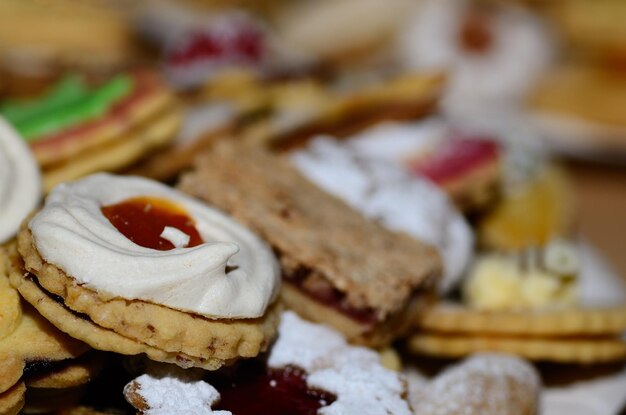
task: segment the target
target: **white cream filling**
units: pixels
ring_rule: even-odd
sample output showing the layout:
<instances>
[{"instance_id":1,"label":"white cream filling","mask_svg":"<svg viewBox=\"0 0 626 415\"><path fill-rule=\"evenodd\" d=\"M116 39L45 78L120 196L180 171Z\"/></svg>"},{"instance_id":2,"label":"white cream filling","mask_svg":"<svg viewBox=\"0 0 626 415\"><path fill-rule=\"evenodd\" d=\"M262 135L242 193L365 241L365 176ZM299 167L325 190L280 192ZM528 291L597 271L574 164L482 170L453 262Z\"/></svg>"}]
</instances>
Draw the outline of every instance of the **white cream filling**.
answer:
<instances>
[{"instance_id":1,"label":"white cream filling","mask_svg":"<svg viewBox=\"0 0 626 415\"><path fill-rule=\"evenodd\" d=\"M4 119L0 116L0 243L4 242L13 237L19 228L21 222L37 205L41 196L41 176L39 168L27 145L17 133Z\"/></svg>"},{"instance_id":2,"label":"white cream filling","mask_svg":"<svg viewBox=\"0 0 626 415\"><path fill-rule=\"evenodd\" d=\"M46 261L58 267L81 284L116 297L143 300L215 318L259 318L278 293L280 279L279 268L271 249L253 233L223 213L182 194L164 185L139 177L122 177L99 173L76 182L59 185L48 196L44 208L29 223L38 252ZM162 198L182 206L193 220L205 243L191 248L177 248L167 251L160 251L139 246L119 232L101 212L101 207L136 197ZM226 265L232 269L226 274Z\"/></svg>"},{"instance_id":3,"label":"white cream filling","mask_svg":"<svg viewBox=\"0 0 626 415\"><path fill-rule=\"evenodd\" d=\"M428 181L411 175L401 167L400 154L407 155L412 142L417 151L423 150L429 146L431 134L435 132L437 124L433 123L421 136L413 126L389 124L381 125L352 138L346 142L339 142L329 137L318 137L305 149L295 152L292 156L292 162L304 176L328 192L340 198L365 216L376 220L389 229L408 233L417 239L432 245L438 249L444 262L444 276L440 285L441 291L446 292L459 281L473 254L473 233L465 220L449 201L444 193Z\"/></svg>"}]
</instances>

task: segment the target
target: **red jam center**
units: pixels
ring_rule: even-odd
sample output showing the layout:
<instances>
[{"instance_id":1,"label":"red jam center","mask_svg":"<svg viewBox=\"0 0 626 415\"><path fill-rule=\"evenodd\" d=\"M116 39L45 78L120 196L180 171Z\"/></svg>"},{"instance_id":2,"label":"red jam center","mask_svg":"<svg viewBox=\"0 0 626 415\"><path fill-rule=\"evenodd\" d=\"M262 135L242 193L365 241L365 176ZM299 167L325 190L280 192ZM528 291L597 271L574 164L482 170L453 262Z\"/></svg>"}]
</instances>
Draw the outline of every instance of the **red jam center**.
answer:
<instances>
[{"instance_id":1,"label":"red jam center","mask_svg":"<svg viewBox=\"0 0 626 415\"><path fill-rule=\"evenodd\" d=\"M411 171L420 176L425 176L435 183L442 184L449 180L456 178L481 165L496 159L499 152L497 144L492 140L480 138L468 137L454 137L438 148L434 154L431 154L427 157L409 161L408 166Z\"/></svg>"},{"instance_id":2,"label":"red jam center","mask_svg":"<svg viewBox=\"0 0 626 415\"><path fill-rule=\"evenodd\" d=\"M135 243L143 247L164 251L176 248L169 240L162 238L161 234L166 226L176 228L189 236L190 240L187 247L199 246L203 241L193 221L180 206L166 200L146 197L130 198L117 204L104 206L100 209L104 215L122 234Z\"/></svg>"},{"instance_id":3,"label":"red jam center","mask_svg":"<svg viewBox=\"0 0 626 415\"><path fill-rule=\"evenodd\" d=\"M459 29L458 37L461 48L466 52L478 54L483 54L489 51L493 43L493 34L490 19L487 11L471 10L464 16Z\"/></svg>"},{"instance_id":4,"label":"red jam center","mask_svg":"<svg viewBox=\"0 0 626 415\"><path fill-rule=\"evenodd\" d=\"M221 33L216 30L198 31L191 34L187 42L179 48L172 51L166 58L170 64L179 65L184 65L199 59L222 60L226 62L237 63L246 63L251 64L260 61L265 50L264 37L262 31L252 26L246 26L242 25L231 33Z\"/></svg>"},{"instance_id":5,"label":"red jam center","mask_svg":"<svg viewBox=\"0 0 626 415\"><path fill-rule=\"evenodd\" d=\"M219 392L221 396L220 402L215 409L227 410L236 415L315 415L319 409L332 403L336 399L333 395L319 390L309 389L306 383L306 375L304 371L294 368L289 368L278 370L273 369L269 370L258 364L253 365L247 364L232 378L235 380L223 380L219 382L211 382Z\"/></svg>"}]
</instances>

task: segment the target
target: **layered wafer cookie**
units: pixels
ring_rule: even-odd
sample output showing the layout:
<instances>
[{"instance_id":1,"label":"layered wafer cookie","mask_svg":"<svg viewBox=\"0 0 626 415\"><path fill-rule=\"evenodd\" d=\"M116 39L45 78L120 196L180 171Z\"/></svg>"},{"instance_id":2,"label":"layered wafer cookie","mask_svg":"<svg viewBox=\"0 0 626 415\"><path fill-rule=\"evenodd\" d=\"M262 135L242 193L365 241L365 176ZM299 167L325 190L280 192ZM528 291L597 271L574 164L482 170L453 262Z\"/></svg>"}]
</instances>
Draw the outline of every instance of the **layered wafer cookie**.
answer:
<instances>
[{"instance_id":1,"label":"layered wafer cookie","mask_svg":"<svg viewBox=\"0 0 626 415\"><path fill-rule=\"evenodd\" d=\"M11 253L10 277L14 286L47 319L60 329L98 349L130 355L145 353L151 359L212 370L242 357L253 357L265 350L275 335L279 308L276 301L279 285L277 262L270 249L257 236L225 214L156 182L138 178L97 174L76 182L59 186L48 196L44 208L24 223L18 238L18 248Z\"/></svg>"},{"instance_id":2,"label":"layered wafer cookie","mask_svg":"<svg viewBox=\"0 0 626 415\"><path fill-rule=\"evenodd\" d=\"M147 71L137 71L117 75L97 85L91 85L81 78L73 76L66 77L41 96L27 100L3 102L0 111L29 144L44 172L44 188L48 192L55 184L101 170L118 170L129 165L143 157L150 151L163 145L173 139L180 123L180 112L173 95L154 73Z\"/></svg>"},{"instance_id":3,"label":"layered wafer cookie","mask_svg":"<svg viewBox=\"0 0 626 415\"><path fill-rule=\"evenodd\" d=\"M367 220L344 203L324 192L302 177L288 161L260 149L246 149L226 144L198 158L195 171L183 177L179 187L184 191L205 200L226 211L253 229L269 242L279 258L283 274L282 298L286 305L307 318L333 326L345 334L350 341L376 346L384 345L405 331L409 319L422 311L432 294L441 268L440 258L434 249L404 234L391 232L374 222Z\"/></svg>"}]
</instances>

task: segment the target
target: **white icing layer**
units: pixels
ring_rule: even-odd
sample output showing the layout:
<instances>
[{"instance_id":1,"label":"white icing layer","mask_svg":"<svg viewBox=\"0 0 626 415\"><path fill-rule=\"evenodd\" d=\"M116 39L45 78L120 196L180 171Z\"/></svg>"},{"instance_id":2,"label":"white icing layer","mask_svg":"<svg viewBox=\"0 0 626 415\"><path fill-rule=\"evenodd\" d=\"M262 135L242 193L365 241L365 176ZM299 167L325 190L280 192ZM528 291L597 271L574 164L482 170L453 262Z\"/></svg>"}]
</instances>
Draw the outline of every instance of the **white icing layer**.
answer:
<instances>
[{"instance_id":1,"label":"white icing layer","mask_svg":"<svg viewBox=\"0 0 626 415\"><path fill-rule=\"evenodd\" d=\"M310 180L328 192L340 198L367 217L380 221L382 225L392 230L405 232L438 248L444 262L444 276L440 287L442 291L447 291L459 280L471 258L473 250L473 234L468 224L448 200L446 195L434 185L427 181L411 175L402 168L398 159L402 153L405 157L411 148L419 153L429 147L431 138L429 134L417 134L412 126L386 124L374 128L345 142L338 142L328 137L317 137L306 149L293 153L292 162Z\"/></svg>"},{"instance_id":2,"label":"white icing layer","mask_svg":"<svg viewBox=\"0 0 626 415\"><path fill-rule=\"evenodd\" d=\"M0 116L0 243L4 242L14 236L22 221L37 205L41 196L41 176L39 168L27 145L10 125Z\"/></svg>"},{"instance_id":3,"label":"white icing layer","mask_svg":"<svg viewBox=\"0 0 626 415\"><path fill-rule=\"evenodd\" d=\"M81 284L117 297L143 300L211 317L224 318L259 318L278 292L280 277L277 262L270 248L253 233L223 213L161 184L139 177L120 177L103 173L93 175L76 182L59 185L49 194L44 208L29 223L38 252L48 262L58 267ZM149 197L165 199L183 207L191 218L205 243L195 247L160 251L139 246L120 233L101 212L101 207L136 197ZM226 265L233 268L227 275Z\"/></svg>"},{"instance_id":4,"label":"white icing layer","mask_svg":"<svg viewBox=\"0 0 626 415\"><path fill-rule=\"evenodd\" d=\"M350 346L339 333L325 326L304 321L292 312L285 312L282 316L278 339L272 349L268 363L270 367L279 368L293 365L307 371L307 383L309 387L317 388L333 393L338 398L330 405L320 408L318 415L378 415L382 414L407 415L412 414L407 402L403 397L406 393L404 381L399 374L383 367L380 362L380 356L374 351L361 347Z\"/></svg>"}]
</instances>

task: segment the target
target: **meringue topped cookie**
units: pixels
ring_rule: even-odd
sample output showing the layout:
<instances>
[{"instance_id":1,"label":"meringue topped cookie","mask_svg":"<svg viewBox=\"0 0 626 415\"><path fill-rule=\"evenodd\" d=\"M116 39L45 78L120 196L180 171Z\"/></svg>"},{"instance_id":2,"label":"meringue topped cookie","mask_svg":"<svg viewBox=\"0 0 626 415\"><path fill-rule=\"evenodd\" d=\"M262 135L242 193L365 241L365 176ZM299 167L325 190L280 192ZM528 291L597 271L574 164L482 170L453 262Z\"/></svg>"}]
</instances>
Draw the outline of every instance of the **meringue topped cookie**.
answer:
<instances>
[{"instance_id":1,"label":"meringue topped cookie","mask_svg":"<svg viewBox=\"0 0 626 415\"><path fill-rule=\"evenodd\" d=\"M440 284L441 291L448 291L458 282L471 258L473 249L473 234L468 224L450 202L444 193L427 180L412 175L393 159L393 151L406 146L406 140L396 141L397 146L391 145L392 137L383 143L375 143L367 138L351 140L346 143L336 141L329 137L319 137L310 143L308 147L292 154L291 160L301 173L324 190L343 200L366 217L380 221L383 226L395 231L405 232L420 240L435 246L441 254L444 264L444 276ZM380 151L375 155L377 147Z\"/></svg>"},{"instance_id":2,"label":"meringue topped cookie","mask_svg":"<svg viewBox=\"0 0 626 415\"><path fill-rule=\"evenodd\" d=\"M176 309L214 318L256 318L262 316L277 294L279 285L279 275L276 261L270 249L253 233L224 214L168 187L149 180L136 177L120 177L107 174L96 174L76 182L59 185L50 193L43 208L29 223L36 249L44 260L60 269L83 286L111 296L132 300L144 300Z\"/></svg>"},{"instance_id":3,"label":"meringue topped cookie","mask_svg":"<svg viewBox=\"0 0 626 415\"><path fill-rule=\"evenodd\" d=\"M456 113L464 113L481 108L488 110L498 109L502 105L514 104L523 97L549 62L552 51L550 40L538 19L521 8L510 4L481 5L467 0L429 0L422 3L398 38L398 57L405 67L416 69L447 69L449 73L449 84L443 100L443 109Z\"/></svg>"},{"instance_id":4,"label":"meringue topped cookie","mask_svg":"<svg viewBox=\"0 0 626 415\"><path fill-rule=\"evenodd\" d=\"M4 242L13 237L19 228L21 221L38 205L41 195L41 176L39 168L27 145L11 126L0 116L0 243Z\"/></svg>"}]
</instances>

